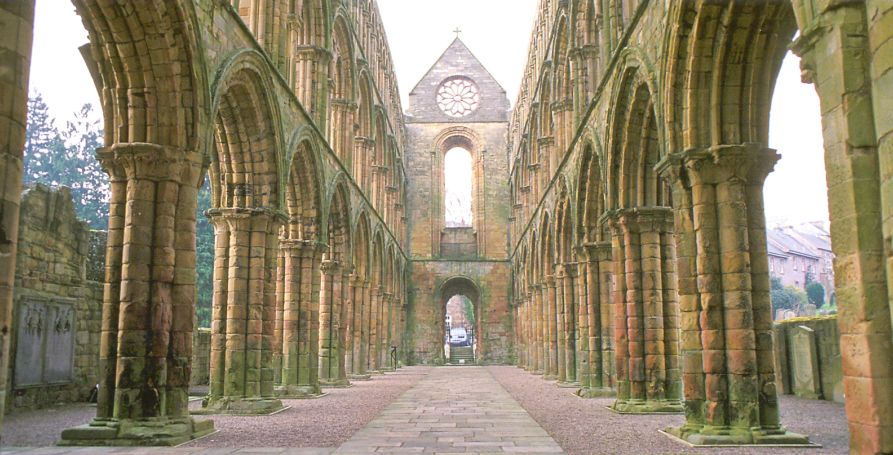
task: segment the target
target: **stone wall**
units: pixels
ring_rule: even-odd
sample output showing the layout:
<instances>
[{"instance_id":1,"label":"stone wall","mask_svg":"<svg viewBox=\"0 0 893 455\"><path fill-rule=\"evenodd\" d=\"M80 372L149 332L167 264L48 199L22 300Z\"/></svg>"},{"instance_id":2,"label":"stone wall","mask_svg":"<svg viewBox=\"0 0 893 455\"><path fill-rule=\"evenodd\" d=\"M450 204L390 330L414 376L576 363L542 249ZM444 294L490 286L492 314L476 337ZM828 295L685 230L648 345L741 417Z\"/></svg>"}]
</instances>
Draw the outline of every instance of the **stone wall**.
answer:
<instances>
[{"instance_id":1,"label":"stone wall","mask_svg":"<svg viewBox=\"0 0 893 455\"><path fill-rule=\"evenodd\" d=\"M87 225L76 218L70 194L66 188L52 189L42 185L26 188L22 195L15 279L13 334L8 390L6 408L36 408L62 402L86 400L98 380L98 350L100 339L102 284L94 280L101 270L104 256L104 233L90 231Z\"/></svg>"},{"instance_id":2,"label":"stone wall","mask_svg":"<svg viewBox=\"0 0 893 455\"><path fill-rule=\"evenodd\" d=\"M493 364L510 363L513 359L511 340L511 313L509 305L510 268L508 263L495 261L412 261L409 295L409 309L407 315L407 329L404 339L405 358L408 364L438 364L443 361L443 349L445 330L445 310L447 300L458 292L472 300L476 317L475 337L476 363Z\"/></svg>"},{"instance_id":3,"label":"stone wall","mask_svg":"<svg viewBox=\"0 0 893 455\"><path fill-rule=\"evenodd\" d=\"M840 402L844 401L840 347L839 342L840 336L836 315L792 319L776 324L774 328L776 358L777 384L780 393L792 394L806 398L821 399Z\"/></svg>"},{"instance_id":4,"label":"stone wall","mask_svg":"<svg viewBox=\"0 0 893 455\"><path fill-rule=\"evenodd\" d=\"M207 328L198 328L193 333L192 367L191 372L190 385L204 385L209 384L210 351L211 343L211 331Z\"/></svg>"}]
</instances>

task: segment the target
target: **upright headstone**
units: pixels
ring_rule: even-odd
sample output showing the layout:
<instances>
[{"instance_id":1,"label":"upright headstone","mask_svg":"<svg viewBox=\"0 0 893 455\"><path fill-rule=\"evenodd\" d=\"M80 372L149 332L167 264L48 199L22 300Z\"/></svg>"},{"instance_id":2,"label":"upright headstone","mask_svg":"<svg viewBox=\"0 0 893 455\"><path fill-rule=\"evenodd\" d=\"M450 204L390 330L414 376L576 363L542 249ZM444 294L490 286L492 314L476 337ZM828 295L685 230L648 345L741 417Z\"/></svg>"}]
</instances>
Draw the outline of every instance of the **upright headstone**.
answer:
<instances>
[{"instance_id":1,"label":"upright headstone","mask_svg":"<svg viewBox=\"0 0 893 455\"><path fill-rule=\"evenodd\" d=\"M791 375L793 391L795 395L806 398L815 399L821 398L821 384L818 365L818 358L816 348L815 331L805 326L792 327L790 351L793 362Z\"/></svg>"}]
</instances>

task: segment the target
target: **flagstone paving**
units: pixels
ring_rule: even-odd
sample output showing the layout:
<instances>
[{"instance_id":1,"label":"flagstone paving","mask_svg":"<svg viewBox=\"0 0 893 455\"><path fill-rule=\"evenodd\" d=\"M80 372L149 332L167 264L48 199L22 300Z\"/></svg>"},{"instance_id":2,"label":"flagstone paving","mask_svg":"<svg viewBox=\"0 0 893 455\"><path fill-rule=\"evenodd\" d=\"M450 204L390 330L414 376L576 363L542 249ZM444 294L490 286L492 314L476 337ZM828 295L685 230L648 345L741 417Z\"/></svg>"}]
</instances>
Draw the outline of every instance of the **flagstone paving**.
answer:
<instances>
[{"instance_id":1,"label":"flagstone paving","mask_svg":"<svg viewBox=\"0 0 893 455\"><path fill-rule=\"evenodd\" d=\"M390 405L377 417L336 450L335 454L390 453L563 453L561 449L548 433L526 412L490 374L484 367L445 367L435 369L426 377Z\"/></svg>"},{"instance_id":2,"label":"flagstone paving","mask_svg":"<svg viewBox=\"0 0 893 455\"><path fill-rule=\"evenodd\" d=\"M230 454L303 455L392 453L475 453L479 454L504 453L549 454L564 453L555 441L494 378L488 369L483 367L449 367L433 368L417 367L403 373L422 373L420 380L338 448L251 447L247 448L201 446L214 441L200 439L190 443L188 447L162 448L72 448L64 447L20 448L0 448L0 453L13 453L23 455L118 454L154 454L215 455ZM242 417L243 422L255 422L256 417Z\"/></svg>"}]
</instances>

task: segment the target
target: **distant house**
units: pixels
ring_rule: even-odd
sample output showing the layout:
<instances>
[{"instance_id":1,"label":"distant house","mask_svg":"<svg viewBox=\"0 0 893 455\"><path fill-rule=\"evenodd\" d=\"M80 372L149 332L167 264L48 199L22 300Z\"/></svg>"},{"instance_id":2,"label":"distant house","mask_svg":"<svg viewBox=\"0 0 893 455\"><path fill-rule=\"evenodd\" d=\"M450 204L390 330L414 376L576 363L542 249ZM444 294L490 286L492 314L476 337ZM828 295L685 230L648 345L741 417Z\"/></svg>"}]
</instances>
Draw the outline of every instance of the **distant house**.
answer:
<instances>
[{"instance_id":1,"label":"distant house","mask_svg":"<svg viewBox=\"0 0 893 455\"><path fill-rule=\"evenodd\" d=\"M821 283L825 290L825 302L831 302L835 296L833 261L829 231L820 223L807 223L802 225L778 227L767 230L767 246L770 274L779 278L785 286L792 286L804 290L807 283L807 275L811 276L812 281Z\"/></svg>"}]
</instances>

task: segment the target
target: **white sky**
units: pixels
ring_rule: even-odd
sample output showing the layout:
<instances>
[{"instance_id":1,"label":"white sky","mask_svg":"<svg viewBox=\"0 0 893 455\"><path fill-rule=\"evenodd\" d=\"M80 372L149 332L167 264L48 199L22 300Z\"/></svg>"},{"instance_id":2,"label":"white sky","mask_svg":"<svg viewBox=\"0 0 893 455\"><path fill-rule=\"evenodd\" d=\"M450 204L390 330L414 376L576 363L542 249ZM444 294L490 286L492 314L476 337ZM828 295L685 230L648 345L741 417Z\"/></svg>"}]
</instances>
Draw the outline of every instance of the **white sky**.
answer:
<instances>
[{"instance_id":1,"label":"white sky","mask_svg":"<svg viewBox=\"0 0 893 455\"><path fill-rule=\"evenodd\" d=\"M472 162L470 152L459 147L448 150L444 158L445 208L445 221L448 226L465 227L471 226L472 218L471 198L472 194Z\"/></svg>"},{"instance_id":2,"label":"white sky","mask_svg":"<svg viewBox=\"0 0 893 455\"><path fill-rule=\"evenodd\" d=\"M452 31L460 27L462 40L505 89L510 101L514 103L524 68L532 25L535 18L536 0L377 0L390 46L404 107L409 92L456 36ZM812 86L800 83L798 59L791 55L785 60L777 85L770 118L770 145L784 156L767 180L765 190L767 220L770 225L827 219L826 190L818 99ZM98 99L95 88L77 49L87 41L87 35L70 2L63 0L37 0L37 6L31 76L31 92L40 91L61 128L84 103L92 103L98 112Z\"/></svg>"}]
</instances>

